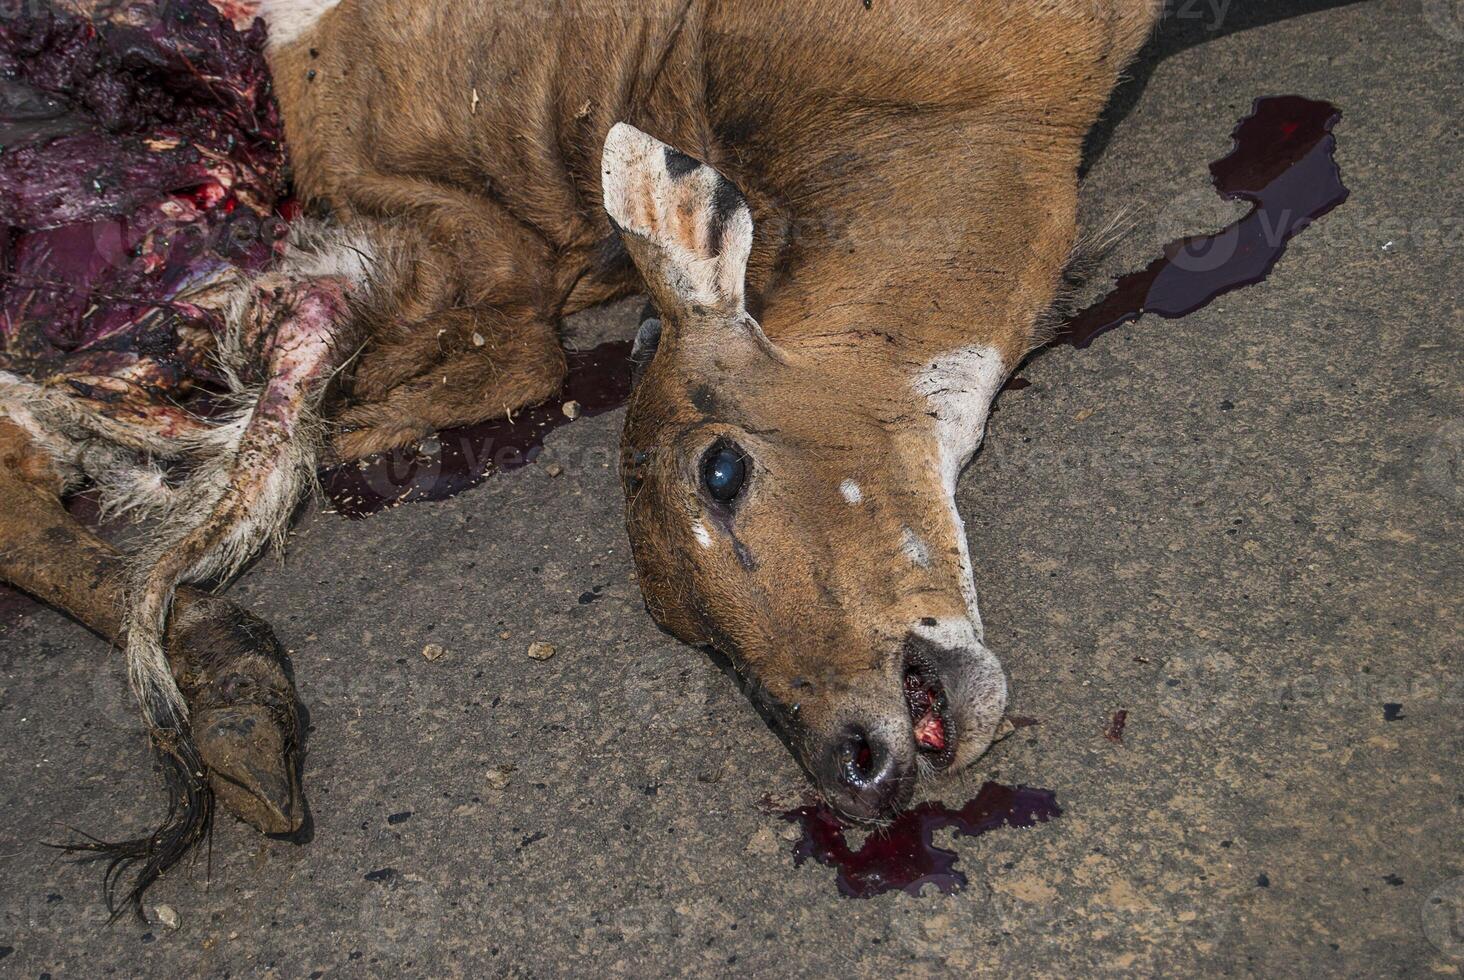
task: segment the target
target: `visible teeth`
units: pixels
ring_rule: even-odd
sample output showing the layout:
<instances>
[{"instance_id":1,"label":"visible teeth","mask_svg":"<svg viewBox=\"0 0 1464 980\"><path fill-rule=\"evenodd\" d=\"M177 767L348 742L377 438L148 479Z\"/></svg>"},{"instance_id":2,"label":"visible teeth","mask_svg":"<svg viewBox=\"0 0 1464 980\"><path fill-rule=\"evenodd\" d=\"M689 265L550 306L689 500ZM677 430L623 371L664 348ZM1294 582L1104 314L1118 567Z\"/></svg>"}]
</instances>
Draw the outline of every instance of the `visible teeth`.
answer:
<instances>
[{"instance_id":1,"label":"visible teeth","mask_svg":"<svg viewBox=\"0 0 1464 980\"><path fill-rule=\"evenodd\" d=\"M917 717L929 710L933 699L932 692L922 684L919 674L910 673L905 676L904 683L905 696L913 717Z\"/></svg>"},{"instance_id":2,"label":"visible teeth","mask_svg":"<svg viewBox=\"0 0 1464 980\"><path fill-rule=\"evenodd\" d=\"M903 687L908 709L914 722L914 736L919 748L943 753L947 745L947 735L945 725L940 715L939 688L926 685L925 680L918 671L912 670L906 673L903 679Z\"/></svg>"}]
</instances>

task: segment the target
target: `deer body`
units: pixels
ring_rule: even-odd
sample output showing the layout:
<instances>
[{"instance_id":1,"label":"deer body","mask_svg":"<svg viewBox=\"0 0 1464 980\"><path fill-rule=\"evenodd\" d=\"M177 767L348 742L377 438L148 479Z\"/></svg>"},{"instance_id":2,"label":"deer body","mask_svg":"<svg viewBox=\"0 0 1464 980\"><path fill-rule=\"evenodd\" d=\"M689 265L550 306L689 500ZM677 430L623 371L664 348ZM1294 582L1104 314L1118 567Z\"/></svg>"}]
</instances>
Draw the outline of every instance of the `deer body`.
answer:
<instances>
[{"instance_id":1,"label":"deer body","mask_svg":"<svg viewBox=\"0 0 1464 980\"><path fill-rule=\"evenodd\" d=\"M1005 677L983 640L969 547L953 498L957 476L980 442L990 404L1008 373L1036 343L1074 244L1081 141L1158 14L1158 0L933 0L927 3L653 0L630 7L593 0L507 5L430 0L263 0L273 70L299 197L329 213L326 242L287 260L277 275L351 294L354 312L340 335L365 344L332 405L335 453L347 459L410 442L435 428L487 419L553 395L565 372L556 323L575 310L645 288L658 311L637 340L638 373L622 444L628 527L648 609L677 636L723 650L792 733L795 751L833 803L851 816L882 821L908 802L918 782L960 770L987 748L1006 704Z\"/></svg>"}]
</instances>

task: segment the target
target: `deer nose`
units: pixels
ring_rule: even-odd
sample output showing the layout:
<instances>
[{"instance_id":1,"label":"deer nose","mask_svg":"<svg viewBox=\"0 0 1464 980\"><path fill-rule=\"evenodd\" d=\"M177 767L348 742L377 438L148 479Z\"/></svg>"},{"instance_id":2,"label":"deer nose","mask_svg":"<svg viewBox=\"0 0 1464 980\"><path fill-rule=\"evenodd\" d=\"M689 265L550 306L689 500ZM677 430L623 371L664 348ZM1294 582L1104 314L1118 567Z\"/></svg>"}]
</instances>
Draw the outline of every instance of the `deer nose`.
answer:
<instances>
[{"instance_id":1,"label":"deer nose","mask_svg":"<svg viewBox=\"0 0 1464 980\"><path fill-rule=\"evenodd\" d=\"M913 793L916 780L915 761L908 749L908 731L901 737L883 731L884 726L852 723L845 726L830 742L819 765L818 780L830 804L845 817L860 821L876 821L894 816L907 805Z\"/></svg>"}]
</instances>

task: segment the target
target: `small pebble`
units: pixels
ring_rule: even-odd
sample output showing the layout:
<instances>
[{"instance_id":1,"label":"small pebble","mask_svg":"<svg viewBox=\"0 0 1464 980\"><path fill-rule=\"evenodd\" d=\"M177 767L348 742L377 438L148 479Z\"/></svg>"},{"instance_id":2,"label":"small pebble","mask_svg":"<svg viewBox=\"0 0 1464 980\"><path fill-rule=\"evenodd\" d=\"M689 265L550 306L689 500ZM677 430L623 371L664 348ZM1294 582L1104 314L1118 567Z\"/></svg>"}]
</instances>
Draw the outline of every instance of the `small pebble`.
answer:
<instances>
[{"instance_id":1,"label":"small pebble","mask_svg":"<svg viewBox=\"0 0 1464 980\"><path fill-rule=\"evenodd\" d=\"M744 848L745 853L771 855L779 853L782 849L777 837L769 827L760 827L752 836Z\"/></svg>"},{"instance_id":2,"label":"small pebble","mask_svg":"<svg viewBox=\"0 0 1464 980\"><path fill-rule=\"evenodd\" d=\"M170 930L177 930L180 926L180 916L174 908L168 905L157 905L154 910L155 920Z\"/></svg>"},{"instance_id":3,"label":"small pebble","mask_svg":"<svg viewBox=\"0 0 1464 980\"><path fill-rule=\"evenodd\" d=\"M485 345L486 341L482 334L475 331L471 336L472 343L476 347L481 347Z\"/></svg>"},{"instance_id":4,"label":"small pebble","mask_svg":"<svg viewBox=\"0 0 1464 980\"><path fill-rule=\"evenodd\" d=\"M488 787L494 790L501 791L507 788L511 780L511 774L515 771L516 767L512 765L501 765L489 769L485 775L485 781Z\"/></svg>"},{"instance_id":5,"label":"small pebble","mask_svg":"<svg viewBox=\"0 0 1464 980\"><path fill-rule=\"evenodd\" d=\"M542 641L535 641L528 646L527 655L532 659L540 661L548 660L556 654L556 649L552 644Z\"/></svg>"},{"instance_id":6,"label":"small pebble","mask_svg":"<svg viewBox=\"0 0 1464 980\"><path fill-rule=\"evenodd\" d=\"M429 662L436 662L446 655L447 651L442 645L434 643L430 643L425 645L422 651L422 656Z\"/></svg>"},{"instance_id":7,"label":"small pebble","mask_svg":"<svg viewBox=\"0 0 1464 980\"><path fill-rule=\"evenodd\" d=\"M571 400L563 403L562 407L562 411L565 416L572 420L576 419L582 414L582 407L578 401Z\"/></svg>"},{"instance_id":8,"label":"small pebble","mask_svg":"<svg viewBox=\"0 0 1464 980\"><path fill-rule=\"evenodd\" d=\"M551 477L559 477L563 472L563 467L558 464L550 464L545 467L546 474Z\"/></svg>"}]
</instances>

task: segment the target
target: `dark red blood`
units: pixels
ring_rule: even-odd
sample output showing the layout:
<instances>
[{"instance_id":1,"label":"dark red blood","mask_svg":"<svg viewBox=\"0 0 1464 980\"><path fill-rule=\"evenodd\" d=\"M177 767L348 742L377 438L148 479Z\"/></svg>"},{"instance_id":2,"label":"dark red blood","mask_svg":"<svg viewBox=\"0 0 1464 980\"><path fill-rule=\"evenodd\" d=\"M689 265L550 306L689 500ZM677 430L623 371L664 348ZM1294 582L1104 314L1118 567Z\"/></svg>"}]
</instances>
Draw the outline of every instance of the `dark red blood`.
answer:
<instances>
[{"instance_id":1,"label":"dark red blood","mask_svg":"<svg viewBox=\"0 0 1464 980\"><path fill-rule=\"evenodd\" d=\"M299 218L303 211L302 207L297 198L290 197L283 200L276 205L276 214L287 223L293 222Z\"/></svg>"},{"instance_id":2,"label":"dark red blood","mask_svg":"<svg viewBox=\"0 0 1464 980\"><path fill-rule=\"evenodd\" d=\"M614 341L586 351L568 353L569 373L560 395L542 405L516 412L511 420L503 419L442 431L436 435L437 451L425 453L415 447L381 454L323 472L322 484L336 510L349 518L363 518L395 504L416 501L446 499L482 482L495 472L515 470L533 463L542 450L544 436L571 421L560 408L565 401L579 401L582 417L597 416L622 405L630 393L630 342Z\"/></svg>"},{"instance_id":3,"label":"dark red blood","mask_svg":"<svg viewBox=\"0 0 1464 980\"><path fill-rule=\"evenodd\" d=\"M1333 104L1292 95L1257 99L1232 133L1233 151L1210 165L1213 183L1222 199L1248 201L1254 206L1245 216L1215 234L1191 236L1173 241L1145 268L1121 277L1109 293L1068 320L1048 345L1086 348L1100 335L1149 313L1172 320L1190 314L1227 292L1263 281L1285 252L1291 238L1346 201L1349 195L1334 157L1335 139L1332 131L1342 115ZM1003 390L1027 388L1025 379L1013 377Z\"/></svg>"},{"instance_id":4,"label":"dark red blood","mask_svg":"<svg viewBox=\"0 0 1464 980\"><path fill-rule=\"evenodd\" d=\"M783 819L800 825L804 833L793 849L795 867L810 859L837 869L836 883L840 893L848 897L866 898L899 888L917 897L925 885L933 883L941 893L949 894L964 888L968 880L955 866L959 855L932 843L937 830L950 829L955 835L977 836L1002 826L1029 827L1062 814L1052 791L1021 786L1011 787L987 781L972 801L955 811L939 803L924 803L903 813L887 828L871 833L859 849L850 848L845 824L824 803L801 806L781 815Z\"/></svg>"},{"instance_id":5,"label":"dark red blood","mask_svg":"<svg viewBox=\"0 0 1464 980\"><path fill-rule=\"evenodd\" d=\"M287 185L282 130L263 53L264 26L238 32L203 0L138 0L80 17L58 4L26 4L0 25L0 367L38 377L66 374L127 375L163 397L176 398L193 382L217 382L207 344L182 342L178 326L215 328L217 319L178 299L193 286L238 268L261 270L274 255L279 230L263 223Z\"/></svg>"},{"instance_id":6,"label":"dark red blood","mask_svg":"<svg viewBox=\"0 0 1464 980\"><path fill-rule=\"evenodd\" d=\"M1116 743L1122 743L1128 714L1127 710L1119 710L1114 713L1104 734L1107 739Z\"/></svg>"},{"instance_id":7,"label":"dark red blood","mask_svg":"<svg viewBox=\"0 0 1464 980\"><path fill-rule=\"evenodd\" d=\"M1262 281L1284 253L1291 238L1348 199L1334 156L1335 136L1331 133L1341 114L1331 103L1290 96L1259 99L1233 132L1233 152L1210 165L1214 184L1223 199L1248 201L1254 206L1247 215L1214 235L1191 236L1168 244L1163 254L1143 270L1122 277L1108 295L1070 320L1052 342L1083 348L1105 332L1148 313L1175 319L1197 310L1226 292Z\"/></svg>"}]
</instances>

